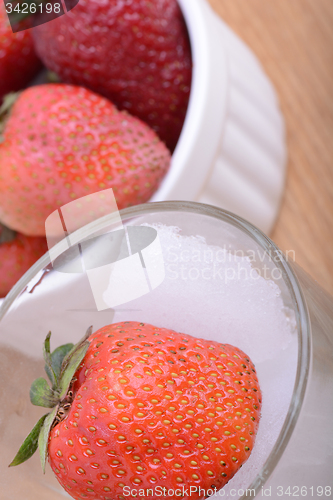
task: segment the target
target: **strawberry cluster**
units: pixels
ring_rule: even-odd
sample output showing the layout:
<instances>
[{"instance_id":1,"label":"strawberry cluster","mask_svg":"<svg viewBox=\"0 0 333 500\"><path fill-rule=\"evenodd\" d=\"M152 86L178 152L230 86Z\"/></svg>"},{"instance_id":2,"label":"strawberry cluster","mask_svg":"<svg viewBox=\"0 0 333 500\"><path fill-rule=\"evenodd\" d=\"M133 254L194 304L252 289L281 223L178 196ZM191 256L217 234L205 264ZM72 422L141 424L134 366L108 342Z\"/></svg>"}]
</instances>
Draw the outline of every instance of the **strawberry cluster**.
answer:
<instances>
[{"instance_id":1,"label":"strawberry cluster","mask_svg":"<svg viewBox=\"0 0 333 500\"><path fill-rule=\"evenodd\" d=\"M0 9L0 99L3 103L0 112L0 222L11 229L30 237L45 237L44 223L47 217L60 206L86 195L108 188L113 189L119 209L148 201L159 186L170 165L171 154L177 143L185 118L191 83L191 57L189 41L184 21L176 0L126 0L82 0L74 9L46 24L12 33L3 5ZM41 251L32 253L24 238L12 240L11 247L17 258L15 265L21 273L12 272L13 259L0 267L0 295L6 294L20 275L28 269L18 262L32 262L41 256L46 245L34 245ZM42 66L56 73L57 83L47 83L26 89L15 95L7 93L25 88ZM32 26L33 19L25 19L21 28Z\"/></svg>"}]
</instances>

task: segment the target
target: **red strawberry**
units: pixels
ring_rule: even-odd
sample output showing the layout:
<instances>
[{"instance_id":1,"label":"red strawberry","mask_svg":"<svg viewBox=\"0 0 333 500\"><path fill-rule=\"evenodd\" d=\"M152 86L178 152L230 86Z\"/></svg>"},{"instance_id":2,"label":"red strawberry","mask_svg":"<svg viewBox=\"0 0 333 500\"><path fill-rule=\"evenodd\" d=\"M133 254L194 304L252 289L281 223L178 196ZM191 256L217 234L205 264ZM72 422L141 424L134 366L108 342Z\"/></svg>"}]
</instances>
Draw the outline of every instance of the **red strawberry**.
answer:
<instances>
[{"instance_id":1,"label":"red strawberry","mask_svg":"<svg viewBox=\"0 0 333 500\"><path fill-rule=\"evenodd\" d=\"M42 66L40 61L37 57L33 45L31 30L26 30L15 33L13 33L2 1L0 4L0 105L4 95L12 91L16 91L26 86ZM24 21L25 25L30 21Z\"/></svg>"},{"instance_id":2,"label":"red strawberry","mask_svg":"<svg viewBox=\"0 0 333 500\"><path fill-rule=\"evenodd\" d=\"M48 215L61 206L77 198L108 188L113 188L119 209L148 201L158 187L169 166L171 153L146 124L124 112L119 112L112 103L86 89L69 85L51 84L32 87L22 92L17 100L5 125L4 140L0 145L0 219L8 226L28 235L43 235L45 231L44 224Z\"/></svg>"},{"instance_id":3,"label":"red strawberry","mask_svg":"<svg viewBox=\"0 0 333 500\"><path fill-rule=\"evenodd\" d=\"M163 487L174 490L191 487L191 499L201 499L206 496L205 491L224 486L248 458L253 447L260 417L261 401L260 389L253 364L241 350L229 345L195 338L191 336L137 322L124 322L106 326L89 337L89 347L79 343L78 368L71 382L64 385L71 387L68 393L62 390L63 400L45 421L43 435L48 435L47 429L52 428L42 447L42 463L48 454L50 464L59 482L73 498L80 499L86 496L95 500L108 500L125 497L134 498L130 490L145 491ZM32 389L32 403L42 404L35 398L42 379L36 380ZM20 463L24 454L23 446L11 465Z\"/></svg>"},{"instance_id":4,"label":"red strawberry","mask_svg":"<svg viewBox=\"0 0 333 500\"><path fill-rule=\"evenodd\" d=\"M4 227L0 223L0 297L4 297L29 268L48 250L47 246L46 239L42 237L28 237L21 234L12 234L10 239L2 241L2 236L5 231Z\"/></svg>"},{"instance_id":5,"label":"red strawberry","mask_svg":"<svg viewBox=\"0 0 333 500\"><path fill-rule=\"evenodd\" d=\"M125 109L150 125L172 151L179 137L187 109L191 80L191 57L189 41L184 21L176 0L137 0L133 1L113 0L81 0L71 12L49 23L38 26L34 31L36 50L46 66L57 73L64 82L73 83L85 86L107 97L121 109Z\"/></svg>"}]
</instances>

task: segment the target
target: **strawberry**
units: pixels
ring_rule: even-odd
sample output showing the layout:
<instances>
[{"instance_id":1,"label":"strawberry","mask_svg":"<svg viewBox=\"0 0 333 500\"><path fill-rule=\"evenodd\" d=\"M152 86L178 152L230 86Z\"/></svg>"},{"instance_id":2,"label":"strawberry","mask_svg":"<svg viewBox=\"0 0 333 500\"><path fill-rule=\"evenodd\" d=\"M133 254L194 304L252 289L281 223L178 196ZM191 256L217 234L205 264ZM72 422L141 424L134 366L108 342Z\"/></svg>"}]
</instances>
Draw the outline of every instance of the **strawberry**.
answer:
<instances>
[{"instance_id":1,"label":"strawberry","mask_svg":"<svg viewBox=\"0 0 333 500\"><path fill-rule=\"evenodd\" d=\"M154 132L144 123L125 112L119 112L112 103L86 89L70 85L50 84L32 87L22 92L13 106L4 126L3 141L0 145L0 220L13 229L28 235L45 235L44 223L48 215L61 206L80 197L112 187L119 209L148 201L158 187L170 164L170 153Z\"/></svg>"},{"instance_id":2,"label":"strawberry","mask_svg":"<svg viewBox=\"0 0 333 500\"><path fill-rule=\"evenodd\" d=\"M42 237L28 237L22 234L16 234L11 231L9 231L0 224L0 297L4 297L29 268L48 250L47 246L46 239ZM6 236L4 237L5 232Z\"/></svg>"},{"instance_id":3,"label":"strawberry","mask_svg":"<svg viewBox=\"0 0 333 500\"><path fill-rule=\"evenodd\" d=\"M3 98L7 93L21 89L26 86L39 70L42 66L41 62L38 58L34 49L32 35L29 29L13 33L2 1L0 4L0 105ZM27 20L23 23L28 26L30 21Z\"/></svg>"},{"instance_id":4,"label":"strawberry","mask_svg":"<svg viewBox=\"0 0 333 500\"><path fill-rule=\"evenodd\" d=\"M41 387L46 388L43 401L49 408L56 402L55 408L40 425L42 438L40 445L43 467L48 454L50 465L61 485L74 499L89 498L104 500L126 497L133 498L136 489L139 497L146 496L147 490L153 491L156 487L174 490L191 487L191 498L204 499L208 490L221 488L229 481L249 456L253 447L260 417L261 394L254 366L248 357L241 350L230 345L201 339L139 322L123 322L105 326L78 344L77 369L72 380L68 376L66 384L60 384L61 389L49 388L44 379L37 379L32 386L31 399L34 404L42 404L35 395L42 394ZM26 441L11 465L16 465L31 455L25 451L28 446ZM178 493L174 493L171 497L176 499ZM64 365L70 364L66 358ZM39 428L35 428L35 437Z\"/></svg>"},{"instance_id":5,"label":"strawberry","mask_svg":"<svg viewBox=\"0 0 333 500\"><path fill-rule=\"evenodd\" d=\"M186 27L180 10L176 0L125 0L80 0L79 4L69 13L34 29L34 39L37 52L46 66L58 74L62 81L85 86L107 97L120 109L125 109L151 126L172 152L177 142L185 117L190 90L192 69L190 46Z\"/></svg>"}]
</instances>

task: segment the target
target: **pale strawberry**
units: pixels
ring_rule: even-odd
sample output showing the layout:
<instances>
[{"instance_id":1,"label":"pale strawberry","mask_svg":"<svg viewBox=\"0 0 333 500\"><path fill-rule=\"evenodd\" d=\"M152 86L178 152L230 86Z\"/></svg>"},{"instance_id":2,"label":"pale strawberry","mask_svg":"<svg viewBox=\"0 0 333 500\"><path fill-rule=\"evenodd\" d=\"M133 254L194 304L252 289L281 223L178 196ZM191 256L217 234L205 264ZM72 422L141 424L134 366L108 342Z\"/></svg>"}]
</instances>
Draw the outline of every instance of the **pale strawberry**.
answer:
<instances>
[{"instance_id":1,"label":"pale strawberry","mask_svg":"<svg viewBox=\"0 0 333 500\"><path fill-rule=\"evenodd\" d=\"M0 144L0 220L9 227L28 235L45 235L45 219L56 209L69 202L94 192L109 188L113 189L119 209L148 201L158 187L170 164L170 153L154 132L144 123L125 112L119 112L111 102L84 88L68 85L50 84L28 88L20 94L4 124L3 140Z\"/></svg>"}]
</instances>

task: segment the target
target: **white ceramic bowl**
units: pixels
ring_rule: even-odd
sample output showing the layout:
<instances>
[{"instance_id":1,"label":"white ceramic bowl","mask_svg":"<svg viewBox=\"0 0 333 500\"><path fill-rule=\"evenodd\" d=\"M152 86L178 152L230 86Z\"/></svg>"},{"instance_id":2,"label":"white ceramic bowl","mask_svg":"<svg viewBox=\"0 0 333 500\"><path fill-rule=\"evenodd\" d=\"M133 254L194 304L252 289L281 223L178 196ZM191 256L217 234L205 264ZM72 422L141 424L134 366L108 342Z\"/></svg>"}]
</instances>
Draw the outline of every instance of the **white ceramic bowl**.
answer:
<instances>
[{"instance_id":1,"label":"white ceramic bowl","mask_svg":"<svg viewBox=\"0 0 333 500\"><path fill-rule=\"evenodd\" d=\"M223 208L245 218L265 232L269 233L277 215L284 185L286 158L285 130L275 91L257 59L248 48L213 11L206 0L178 0L186 21L191 43L193 62L193 73L192 86L187 114L180 138L172 158L171 167L160 188L150 201L179 200L199 201Z\"/></svg>"}]
</instances>

